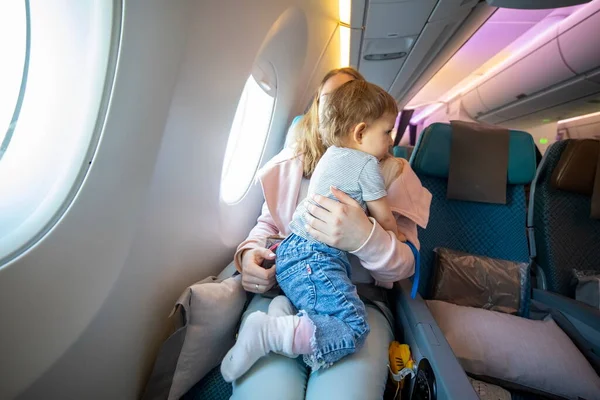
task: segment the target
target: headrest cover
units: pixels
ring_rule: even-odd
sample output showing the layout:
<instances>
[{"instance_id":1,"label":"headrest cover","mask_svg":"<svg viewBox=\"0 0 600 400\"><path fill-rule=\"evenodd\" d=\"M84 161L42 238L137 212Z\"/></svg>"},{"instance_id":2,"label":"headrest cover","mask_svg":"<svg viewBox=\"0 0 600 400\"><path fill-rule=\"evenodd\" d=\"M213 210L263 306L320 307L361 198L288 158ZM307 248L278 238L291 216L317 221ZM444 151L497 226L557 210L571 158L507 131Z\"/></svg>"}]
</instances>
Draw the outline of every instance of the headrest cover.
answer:
<instances>
[{"instance_id":1,"label":"headrest cover","mask_svg":"<svg viewBox=\"0 0 600 400\"><path fill-rule=\"evenodd\" d=\"M447 178L449 170L452 138L452 129L450 124L440 123L434 123L425 129L419 138L411 159L411 163L415 172L424 175L442 178ZM508 184L521 185L530 183L535 176L536 168L535 144L531 135L523 131L509 130L509 152L507 178Z\"/></svg>"},{"instance_id":2,"label":"headrest cover","mask_svg":"<svg viewBox=\"0 0 600 400\"><path fill-rule=\"evenodd\" d=\"M600 142L592 139L584 139L582 140L569 140L569 142L563 151L559 161L552 174L551 182L553 187L561 190L592 196L596 171L600 149Z\"/></svg>"},{"instance_id":3,"label":"headrest cover","mask_svg":"<svg viewBox=\"0 0 600 400\"><path fill-rule=\"evenodd\" d=\"M507 129L488 126L480 124L461 121L451 121L452 137L449 171L447 185L447 198L456 200L500 204L506 204L507 177L509 144L510 134Z\"/></svg>"},{"instance_id":4,"label":"headrest cover","mask_svg":"<svg viewBox=\"0 0 600 400\"><path fill-rule=\"evenodd\" d=\"M294 144L295 136L295 129L299 121L302 119L303 115L299 115L299 116L294 117L287 132L284 147L286 148L291 146Z\"/></svg>"},{"instance_id":5,"label":"headrest cover","mask_svg":"<svg viewBox=\"0 0 600 400\"><path fill-rule=\"evenodd\" d=\"M394 157L401 158L408 160L410 157L414 148L411 146L394 146L393 149L393 153Z\"/></svg>"}]
</instances>

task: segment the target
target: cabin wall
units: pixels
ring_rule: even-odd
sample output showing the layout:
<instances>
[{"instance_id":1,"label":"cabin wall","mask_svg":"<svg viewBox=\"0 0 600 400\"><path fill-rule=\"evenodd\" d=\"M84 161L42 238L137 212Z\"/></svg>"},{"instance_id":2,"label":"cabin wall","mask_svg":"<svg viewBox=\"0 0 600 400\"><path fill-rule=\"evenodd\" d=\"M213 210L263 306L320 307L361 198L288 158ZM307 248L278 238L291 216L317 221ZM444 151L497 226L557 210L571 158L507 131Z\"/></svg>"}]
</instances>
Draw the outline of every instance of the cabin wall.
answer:
<instances>
[{"instance_id":1,"label":"cabin wall","mask_svg":"<svg viewBox=\"0 0 600 400\"><path fill-rule=\"evenodd\" d=\"M39 245L0 271L0 321L11 321L10 331L2 332L0 398L36 399L41 398L130 399L139 398L159 347L169 333L168 315L183 288L223 269L232 259L235 244L244 237L258 216L263 197L256 185L236 207L234 221L227 219L228 207L219 198L222 165L229 132L241 93L256 56L272 25L290 8L305 21L307 36L305 49L287 49L289 58L302 57L293 73L282 69L276 73L283 98L278 98L262 163L277 152L283 143L286 127L293 117L302 112L325 71L339 66L339 41L337 33L337 2L286 0L259 0L244 2L235 0L195 1L126 0L122 55L107 126L97 156L79 197L61 222ZM100 207L109 217L98 219ZM97 173L106 179L97 183ZM78 237L87 244L79 247Z\"/></svg>"}]
</instances>

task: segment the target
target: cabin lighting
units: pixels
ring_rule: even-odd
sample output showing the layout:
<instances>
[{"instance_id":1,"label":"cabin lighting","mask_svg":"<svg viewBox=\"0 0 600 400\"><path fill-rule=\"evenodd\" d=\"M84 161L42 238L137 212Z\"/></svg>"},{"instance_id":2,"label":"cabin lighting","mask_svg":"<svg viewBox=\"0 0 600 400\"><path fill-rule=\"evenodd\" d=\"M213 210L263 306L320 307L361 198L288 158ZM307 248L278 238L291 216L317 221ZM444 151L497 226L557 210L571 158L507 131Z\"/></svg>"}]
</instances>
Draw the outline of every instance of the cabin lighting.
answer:
<instances>
[{"instance_id":1,"label":"cabin lighting","mask_svg":"<svg viewBox=\"0 0 600 400\"><path fill-rule=\"evenodd\" d=\"M600 115L600 112L596 112L592 113L575 117L563 120L558 121L558 124L560 124L577 121L578 120L584 119Z\"/></svg>"},{"instance_id":2,"label":"cabin lighting","mask_svg":"<svg viewBox=\"0 0 600 400\"><path fill-rule=\"evenodd\" d=\"M341 23L346 25L350 25L351 15L351 0L339 0L339 19Z\"/></svg>"},{"instance_id":3,"label":"cabin lighting","mask_svg":"<svg viewBox=\"0 0 600 400\"><path fill-rule=\"evenodd\" d=\"M340 51L340 67L345 67L349 66L350 62L350 31L351 9L351 0L339 0L339 18L340 22L339 29Z\"/></svg>"},{"instance_id":4,"label":"cabin lighting","mask_svg":"<svg viewBox=\"0 0 600 400\"><path fill-rule=\"evenodd\" d=\"M556 25L561 21L557 20L556 22L550 25L544 30L530 40L520 46L516 49L507 57L501 60L496 64L491 66L484 74L474 76L461 86L453 88L440 100L444 103L449 103L469 92L490 77L517 59L535 45L549 32L556 29ZM410 124L417 124L422 121L441 108L442 104L432 104L413 117ZM473 35L478 35L479 31Z\"/></svg>"}]
</instances>

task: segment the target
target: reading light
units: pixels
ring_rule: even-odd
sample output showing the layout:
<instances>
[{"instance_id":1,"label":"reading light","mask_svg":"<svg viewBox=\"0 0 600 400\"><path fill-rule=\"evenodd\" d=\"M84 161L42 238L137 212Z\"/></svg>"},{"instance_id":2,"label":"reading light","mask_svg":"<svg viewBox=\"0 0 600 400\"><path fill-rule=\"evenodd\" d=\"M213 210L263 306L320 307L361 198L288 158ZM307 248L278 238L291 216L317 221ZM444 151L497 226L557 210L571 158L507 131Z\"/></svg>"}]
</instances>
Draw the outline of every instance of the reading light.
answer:
<instances>
[{"instance_id":1,"label":"reading light","mask_svg":"<svg viewBox=\"0 0 600 400\"><path fill-rule=\"evenodd\" d=\"M405 52L394 52L394 53L372 54L368 54L364 56L364 59L370 61L379 61L388 60L399 59L404 57L408 54Z\"/></svg>"}]
</instances>

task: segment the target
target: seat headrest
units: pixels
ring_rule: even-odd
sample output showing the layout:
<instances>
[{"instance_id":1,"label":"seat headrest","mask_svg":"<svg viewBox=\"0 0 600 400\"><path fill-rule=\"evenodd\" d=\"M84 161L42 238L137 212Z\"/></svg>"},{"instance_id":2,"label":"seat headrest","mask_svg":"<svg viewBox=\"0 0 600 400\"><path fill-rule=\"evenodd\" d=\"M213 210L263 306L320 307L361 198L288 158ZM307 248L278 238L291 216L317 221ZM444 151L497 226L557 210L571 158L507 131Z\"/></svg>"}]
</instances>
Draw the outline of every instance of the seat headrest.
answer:
<instances>
[{"instance_id":1,"label":"seat headrest","mask_svg":"<svg viewBox=\"0 0 600 400\"><path fill-rule=\"evenodd\" d=\"M558 189L590 196L592 195L594 187L594 183L600 150L600 141L592 139L584 139L582 140L570 140L562 153L558 163L553 171L551 180L552 186Z\"/></svg>"},{"instance_id":2,"label":"seat headrest","mask_svg":"<svg viewBox=\"0 0 600 400\"><path fill-rule=\"evenodd\" d=\"M393 149L393 153L394 157L401 158L403 158L407 160L409 159L412 153L414 148L411 146L394 146Z\"/></svg>"},{"instance_id":3,"label":"seat headrest","mask_svg":"<svg viewBox=\"0 0 600 400\"><path fill-rule=\"evenodd\" d=\"M433 123L422 132L411 158L411 163L415 172L432 177L447 178L449 171L452 137L452 128L450 124L440 123ZM533 180L536 170L535 144L531 135L523 131L510 130L507 180L508 184L521 185L528 184Z\"/></svg>"},{"instance_id":4,"label":"seat headrest","mask_svg":"<svg viewBox=\"0 0 600 400\"><path fill-rule=\"evenodd\" d=\"M294 129L300 120L302 119L303 115L299 115L299 116L294 117L288 129L286 136L284 147L285 148L292 146L294 143L295 136Z\"/></svg>"}]
</instances>

